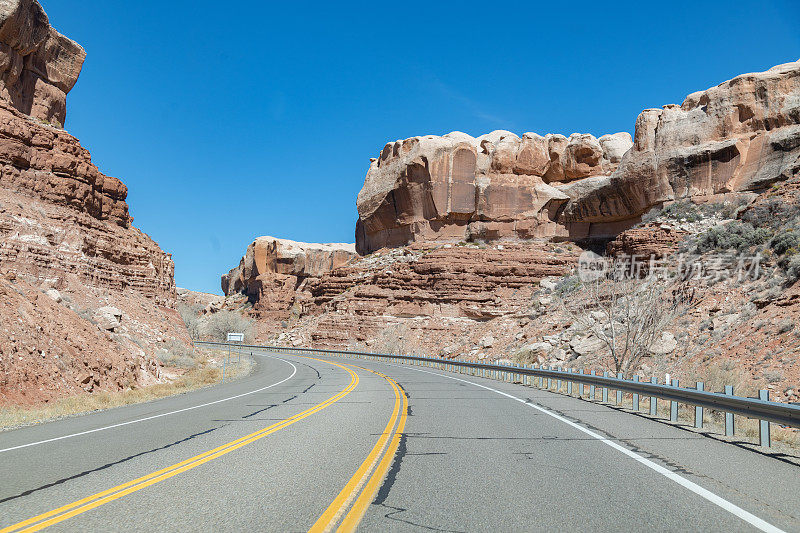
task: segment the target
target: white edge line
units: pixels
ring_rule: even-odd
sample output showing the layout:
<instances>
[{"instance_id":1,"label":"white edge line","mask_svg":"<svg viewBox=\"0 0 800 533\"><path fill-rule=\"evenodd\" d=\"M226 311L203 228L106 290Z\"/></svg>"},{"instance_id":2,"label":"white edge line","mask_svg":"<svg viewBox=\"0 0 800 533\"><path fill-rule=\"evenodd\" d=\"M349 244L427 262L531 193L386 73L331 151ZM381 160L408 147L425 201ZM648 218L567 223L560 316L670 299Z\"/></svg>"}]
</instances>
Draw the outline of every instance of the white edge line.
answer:
<instances>
[{"instance_id":1,"label":"white edge line","mask_svg":"<svg viewBox=\"0 0 800 533\"><path fill-rule=\"evenodd\" d=\"M115 424L81 432L29 443L11 447L0 450L1 453L61 440L88 434L154 419L200 408L224 402L259 392L281 384L291 379L297 372L297 367L291 362L284 359L272 356L261 354L263 357L270 357L282 361L292 366L293 370L291 374L286 378L280 381L264 387L237 395L198 405L134 420Z\"/></svg>"},{"instance_id":2,"label":"white edge line","mask_svg":"<svg viewBox=\"0 0 800 533\"><path fill-rule=\"evenodd\" d=\"M405 368L474 385L512 399L552 417L602 442L673 481L741 519L762 531L773 533L785 533L785 531L756 516L695 483L628 449L621 445L551 411L543 407L496 389L467 380L447 375L416 368L412 366L386 364L400 368Z\"/></svg>"}]
</instances>

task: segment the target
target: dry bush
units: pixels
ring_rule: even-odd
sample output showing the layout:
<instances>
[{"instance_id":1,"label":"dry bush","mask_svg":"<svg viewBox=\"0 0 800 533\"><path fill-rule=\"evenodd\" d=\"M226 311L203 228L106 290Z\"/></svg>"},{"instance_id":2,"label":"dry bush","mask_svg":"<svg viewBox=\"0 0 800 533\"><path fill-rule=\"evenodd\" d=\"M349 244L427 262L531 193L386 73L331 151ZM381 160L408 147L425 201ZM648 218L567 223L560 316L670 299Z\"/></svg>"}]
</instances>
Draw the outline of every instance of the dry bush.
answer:
<instances>
[{"instance_id":1,"label":"dry bush","mask_svg":"<svg viewBox=\"0 0 800 533\"><path fill-rule=\"evenodd\" d=\"M200 314L203 306L197 305L194 306L178 305L178 311L187 329L191 338L194 339L199 338L202 332L202 318Z\"/></svg>"},{"instance_id":2,"label":"dry bush","mask_svg":"<svg viewBox=\"0 0 800 533\"><path fill-rule=\"evenodd\" d=\"M223 341L227 340L227 333L244 333L245 342L252 342L254 321L234 311L220 311L203 317L201 326L201 330L208 336L216 340Z\"/></svg>"},{"instance_id":3,"label":"dry bush","mask_svg":"<svg viewBox=\"0 0 800 533\"><path fill-rule=\"evenodd\" d=\"M616 261L611 263L607 274L592 280L581 280L576 290L570 292L568 298L562 298L561 303L567 314L586 331L590 332L605 345L616 373L622 372L628 379L641 367L642 359L649 355L650 349L675 320L684 315L694 304L694 291L686 282L675 282L652 273L643 277L628 271L625 263Z\"/></svg>"}]
</instances>

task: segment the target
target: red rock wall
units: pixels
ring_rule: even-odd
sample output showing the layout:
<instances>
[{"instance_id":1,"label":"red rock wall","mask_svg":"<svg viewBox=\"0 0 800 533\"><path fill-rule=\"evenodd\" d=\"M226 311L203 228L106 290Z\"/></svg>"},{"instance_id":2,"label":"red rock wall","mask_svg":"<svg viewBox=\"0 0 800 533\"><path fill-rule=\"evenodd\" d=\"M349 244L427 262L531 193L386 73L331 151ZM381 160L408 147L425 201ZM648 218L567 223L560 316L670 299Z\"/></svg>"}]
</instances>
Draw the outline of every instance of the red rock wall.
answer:
<instances>
[{"instance_id":1,"label":"red rock wall","mask_svg":"<svg viewBox=\"0 0 800 533\"><path fill-rule=\"evenodd\" d=\"M636 120L634 140L626 133L599 137L576 134L571 136L524 134L521 138L510 132L498 131L476 138L455 131L449 135L416 137L387 144L371 165L357 200L359 216L356 228L356 246L362 255L387 246L403 246L414 242L437 241L523 239L542 237L576 240L611 239L637 222L644 212L667 201L690 197L705 197L739 191L758 191L800 172L800 61L777 66L765 72L741 75L716 87L689 95L681 106L673 105L643 111Z\"/></svg>"},{"instance_id":2,"label":"red rock wall","mask_svg":"<svg viewBox=\"0 0 800 533\"><path fill-rule=\"evenodd\" d=\"M74 86L81 71L86 54L81 46L60 34L50 26L48 18L37 0L8 0L0 3L0 98L10 102L18 111L61 128L66 120L66 95Z\"/></svg>"}]
</instances>

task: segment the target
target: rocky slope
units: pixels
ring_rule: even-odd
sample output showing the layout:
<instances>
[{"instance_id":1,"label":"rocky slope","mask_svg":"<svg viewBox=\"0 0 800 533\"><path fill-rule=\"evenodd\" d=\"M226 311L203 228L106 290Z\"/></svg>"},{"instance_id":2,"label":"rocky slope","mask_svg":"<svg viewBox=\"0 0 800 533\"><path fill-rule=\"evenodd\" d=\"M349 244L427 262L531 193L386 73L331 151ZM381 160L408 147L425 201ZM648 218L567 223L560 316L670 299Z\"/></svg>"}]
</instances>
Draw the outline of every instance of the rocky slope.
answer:
<instances>
[{"instance_id":1,"label":"rocky slope","mask_svg":"<svg viewBox=\"0 0 800 533\"><path fill-rule=\"evenodd\" d=\"M175 310L174 261L150 237L133 227L126 200L128 188L118 179L101 174L77 139L61 128L66 118L66 95L77 80L86 54L81 47L53 29L39 3L34 0L12 0L0 3L0 273L6 280L5 290L20 305L0 307L0 391L0 402L37 402L80 391L111 390L146 385L160 379L161 372L152 355L169 338L186 339L185 330ZM50 290L59 295L55 303L43 296Z\"/></svg>"}]
</instances>

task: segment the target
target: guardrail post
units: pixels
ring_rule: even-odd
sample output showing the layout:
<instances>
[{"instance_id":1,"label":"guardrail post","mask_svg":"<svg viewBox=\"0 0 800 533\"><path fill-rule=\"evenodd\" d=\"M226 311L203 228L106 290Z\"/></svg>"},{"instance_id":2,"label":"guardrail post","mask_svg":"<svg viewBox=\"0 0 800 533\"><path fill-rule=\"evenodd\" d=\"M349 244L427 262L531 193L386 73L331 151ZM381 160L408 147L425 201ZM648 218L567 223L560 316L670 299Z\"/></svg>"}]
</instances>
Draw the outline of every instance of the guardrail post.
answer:
<instances>
[{"instance_id":1,"label":"guardrail post","mask_svg":"<svg viewBox=\"0 0 800 533\"><path fill-rule=\"evenodd\" d=\"M562 380L559 374L559 377L557 380L557 387L556 391L560 393L562 388ZM557 368L557 370L559 373L560 374L563 370L561 368Z\"/></svg>"},{"instance_id":2,"label":"guardrail post","mask_svg":"<svg viewBox=\"0 0 800 533\"><path fill-rule=\"evenodd\" d=\"M733 423L733 413L725 413L725 437L733 437L734 430ZM725 393L729 396L733 396L733 385L725 385Z\"/></svg>"},{"instance_id":3,"label":"guardrail post","mask_svg":"<svg viewBox=\"0 0 800 533\"><path fill-rule=\"evenodd\" d=\"M621 407L623 400L623 391L621 390L617 390L616 393L616 404ZM616 379L623 379L623 374L620 372L618 372L616 377L618 378Z\"/></svg>"},{"instance_id":4,"label":"guardrail post","mask_svg":"<svg viewBox=\"0 0 800 533\"><path fill-rule=\"evenodd\" d=\"M703 428L703 415L704 417L703 407L699 406L695 406L695 428ZM696 388L699 392L704 390L704 382L696 382Z\"/></svg>"},{"instance_id":5,"label":"guardrail post","mask_svg":"<svg viewBox=\"0 0 800 533\"><path fill-rule=\"evenodd\" d=\"M573 393L573 382L572 380L568 380L567 385L567 394L571 396ZM568 371L570 374L573 373L573 369L569 367Z\"/></svg>"},{"instance_id":6,"label":"guardrail post","mask_svg":"<svg viewBox=\"0 0 800 533\"><path fill-rule=\"evenodd\" d=\"M589 397L590 400L596 400L596 388L594 384L590 384L590 388ZM591 370L590 373L592 376L596 375L596 374L595 370Z\"/></svg>"},{"instance_id":7,"label":"guardrail post","mask_svg":"<svg viewBox=\"0 0 800 533\"><path fill-rule=\"evenodd\" d=\"M634 393L633 395L632 393L632 407L634 411L638 412L639 410L639 395L638 393ZM635 382L639 382L639 378L638 374L633 377Z\"/></svg>"},{"instance_id":8,"label":"guardrail post","mask_svg":"<svg viewBox=\"0 0 800 533\"><path fill-rule=\"evenodd\" d=\"M602 402L604 403L608 403L608 387L604 386L602 389ZM604 371L603 376L605 377L609 377L609 373L608 371Z\"/></svg>"},{"instance_id":9,"label":"guardrail post","mask_svg":"<svg viewBox=\"0 0 800 533\"><path fill-rule=\"evenodd\" d=\"M552 387L552 379L549 375L547 378L547 390L550 390ZM553 367L549 366L547 368L548 371L551 371Z\"/></svg>"},{"instance_id":10,"label":"guardrail post","mask_svg":"<svg viewBox=\"0 0 800 533\"><path fill-rule=\"evenodd\" d=\"M651 396L650 399L650 403L649 414L652 416L657 416L657 399L655 396ZM657 379L654 375L654 377L651 377L651 383L653 384L657 384Z\"/></svg>"},{"instance_id":11,"label":"guardrail post","mask_svg":"<svg viewBox=\"0 0 800 533\"><path fill-rule=\"evenodd\" d=\"M678 418L678 402L674 401L670 401L670 422L677 422ZM677 388L679 385L678 379L672 379L672 386Z\"/></svg>"},{"instance_id":12,"label":"guardrail post","mask_svg":"<svg viewBox=\"0 0 800 533\"><path fill-rule=\"evenodd\" d=\"M769 421L763 420L759 420L759 436L760 446L765 447L771 447L770 426ZM763 390L759 390L759 399L765 401L769 401L769 390L765 390L761 389Z\"/></svg>"}]
</instances>

